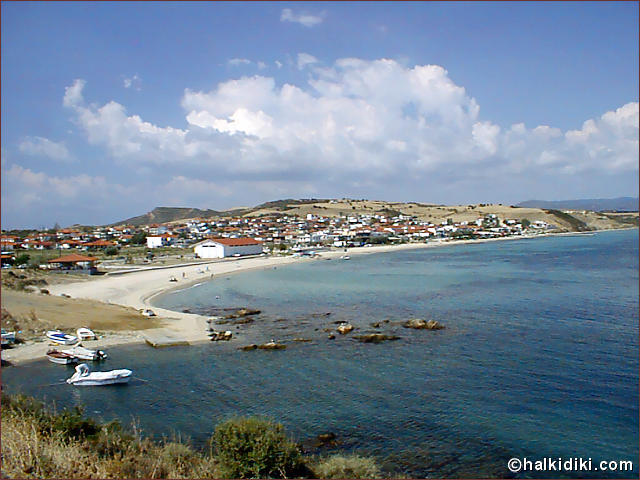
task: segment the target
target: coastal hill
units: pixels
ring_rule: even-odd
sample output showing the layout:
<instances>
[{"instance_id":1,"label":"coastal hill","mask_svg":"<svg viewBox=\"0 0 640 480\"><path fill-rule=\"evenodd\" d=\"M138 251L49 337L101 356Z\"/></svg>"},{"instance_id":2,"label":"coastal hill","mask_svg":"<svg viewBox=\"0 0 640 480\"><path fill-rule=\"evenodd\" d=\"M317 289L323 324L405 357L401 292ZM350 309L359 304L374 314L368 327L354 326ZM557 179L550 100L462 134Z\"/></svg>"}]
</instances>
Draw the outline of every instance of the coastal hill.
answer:
<instances>
[{"instance_id":1,"label":"coastal hill","mask_svg":"<svg viewBox=\"0 0 640 480\"><path fill-rule=\"evenodd\" d=\"M638 212L639 199L632 197L620 197L611 199L592 199L570 200L555 201L531 200L517 204L518 207L524 207L550 209L565 210L586 210L598 212L602 211L623 212Z\"/></svg>"},{"instance_id":2,"label":"coastal hill","mask_svg":"<svg viewBox=\"0 0 640 480\"><path fill-rule=\"evenodd\" d=\"M207 219L233 216L254 217L270 215L284 215L304 217L310 214L319 216L332 217L347 215L384 215L388 217L403 215L434 223L472 221L490 214L506 219L541 221L556 225L563 231L581 231L638 226L638 213L600 212L585 210L567 212L560 209L548 207L538 208L521 205L509 206L498 204L441 205L412 202L389 202L388 201L345 199L287 199L267 202L255 207L246 207L219 211L210 209L159 207L145 214L124 220L114 225L141 225L182 222L193 219Z\"/></svg>"}]
</instances>

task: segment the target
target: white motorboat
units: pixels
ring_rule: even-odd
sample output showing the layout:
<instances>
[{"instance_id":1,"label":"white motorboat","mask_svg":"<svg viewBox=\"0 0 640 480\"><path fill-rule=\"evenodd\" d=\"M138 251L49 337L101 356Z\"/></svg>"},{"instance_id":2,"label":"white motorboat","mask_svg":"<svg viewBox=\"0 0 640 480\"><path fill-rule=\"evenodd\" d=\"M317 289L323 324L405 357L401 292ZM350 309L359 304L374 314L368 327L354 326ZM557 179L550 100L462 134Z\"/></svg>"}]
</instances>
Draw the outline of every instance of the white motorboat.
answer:
<instances>
[{"instance_id":1,"label":"white motorboat","mask_svg":"<svg viewBox=\"0 0 640 480\"><path fill-rule=\"evenodd\" d=\"M15 331L9 332L3 329L1 331L1 345L3 346L13 344L15 343Z\"/></svg>"},{"instance_id":2,"label":"white motorboat","mask_svg":"<svg viewBox=\"0 0 640 480\"><path fill-rule=\"evenodd\" d=\"M46 355L49 360L54 363L66 365L67 364L77 363L78 359L74 356L68 353L52 349L52 350L47 351Z\"/></svg>"},{"instance_id":3,"label":"white motorboat","mask_svg":"<svg viewBox=\"0 0 640 480\"><path fill-rule=\"evenodd\" d=\"M80 341L85 340L95 340L97 337L95 333L93 331L86 327L80 327L82 328L78 328L76 332L78 337Z\"/></svg>"},{"instance_id":4,"label":"white motorboat","mask_svg":"<svg viewBox=\"0 0 640 480\"><path fill-rule=\"evenodd\" d=\"M149 309L143 309L141 313L145 316L150 317L156 316L155 312L153 310Z\"/></svg>"},{"instance_id":5,"label":"white motorboat","mask_svg":"<svg viewBox=\"0 0 640 480\"><path fill-rule=\"evenodd\" d=\"M89 360L93 361L105 359L107 355L104 351L100 350L94 350L88 349L80 345L77 345L67 349L60 350L60 352L68 354L73 356L80 360Z\"/></svg>"},{"instance_id":6,"label":"white motorboat","mask_svg":"<svg viewBox=\"0 0 640 480\"><path fill-rule=\"evenodd\" d=\"M86 363L75 366L75 372L66 382L73 385L86 386L98 386L116 384L128 383L132 375L132 371L127 369L121 369L104 372L90 372L89 368Z\"/></svg>"},{"instance_id":7,"label":"white motorboat","mask_svg":"<svg viewBox=\"0 0 640 480\"><path fill-rule=\"evenodd\" d=\"M79 342L78 337L71 335L65 333L58 330L51 330L46 332L46 337L51 341L58 344L63 345L74 345Z\"/></svg>"}]
</instances>

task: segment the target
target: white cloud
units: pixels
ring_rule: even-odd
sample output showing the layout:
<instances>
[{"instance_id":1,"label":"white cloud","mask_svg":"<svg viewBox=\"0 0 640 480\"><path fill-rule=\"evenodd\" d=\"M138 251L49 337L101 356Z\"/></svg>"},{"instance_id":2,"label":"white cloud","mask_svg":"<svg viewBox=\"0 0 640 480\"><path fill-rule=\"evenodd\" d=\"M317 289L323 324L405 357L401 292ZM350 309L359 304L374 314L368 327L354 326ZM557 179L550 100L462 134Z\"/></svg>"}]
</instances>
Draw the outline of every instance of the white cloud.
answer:
<instances>
[{"instance_id":1,"label":"white cloud","mask_svg":"<svg viewBox=\"0 0 640 480\"><path fill-rule=\"evenodd\" d=\"M297 66L299 70L303 70L306 66L318 63L319 62L317 58L309 54L305 53L299 53L297 57Z\"/></svg>"},{"instance_id":2,"label":"white cloud","mask_svg":"<svg viewBox=\"0 0 640 480\"><path fill-rule=\"evenodd\" d=\"M19 150L23 153L30 155L44 156L54 160L63 161L71 160L71 156L64 142L54 142L46 138L36 136L34 137L26 137L19 145Z\"/></svg>"},{"instance_id":3,"label":"white cloud","mask_svg":"<svg viewBox=\"0 0 640 480\"><path fill-rule=\"evenodd\" d=\"M132 88L138 91L142 90L141 89L142 79L136 74L134 74L133 77L129 78L124 77L123 82L123 84L124 88L128 88L126 89Z\"/></svg>"},{"instance_id":4,"label":"white cloud","mask_svg":"<svg viewBox=\"0 0 640 480\"><path fill-rule=\"evenodd\" d=\"M243 58L233 58L228 61L229 65L233 66L248 65L252 63L251 60Z\"/></svg>"},{"instance_id":5,"label":"white cloud","mask_svg":"<svg viewBox=\"0 0 640 480\"><path fill-rule=\"evenodd\" d=\"M323 22L326 15L326 11L316 15L305 13L294 13L290 8L286 8L281 11L280 22L288 22L297 23L309 28L319 24Z\"/></svg>"},{"instance_id":6,"label":"white cloud","mask_svg":"<svg viewBox=\"0 0 640 480\"><path fill-rule=\"evenodd\" d=\"M331 67L310 67L308 85L277 84L273 78L258 75L221 82L211 92L185 90L182 102L187 123L186 128L160 127L127 113L124 106L113 101L101 106L85 104L82 94L83 80L77 80L66 90L65 101L90 143L106 147L119 164L133 168L162 166L163 175L193 177L205 182L275 182L289 185L292 191L301 192L304 185L321 193L333 188L345 192L364 187L390 192L409 181L441 187L456 182L484 180L477 188L486 188L486 176L498 177L502 185L528 181L534 175L547 175L556 179L581 174L600 182L601 175L638 174L638 103L631 103L586 122L580 130L566 132L544 125L529 129L520 123L503 129L481 116L479 105L462 87L454 83L445 69L434 64L408 67L390 59L368 60L348 58L337 60Z\"/></svg>"}]
</instances>

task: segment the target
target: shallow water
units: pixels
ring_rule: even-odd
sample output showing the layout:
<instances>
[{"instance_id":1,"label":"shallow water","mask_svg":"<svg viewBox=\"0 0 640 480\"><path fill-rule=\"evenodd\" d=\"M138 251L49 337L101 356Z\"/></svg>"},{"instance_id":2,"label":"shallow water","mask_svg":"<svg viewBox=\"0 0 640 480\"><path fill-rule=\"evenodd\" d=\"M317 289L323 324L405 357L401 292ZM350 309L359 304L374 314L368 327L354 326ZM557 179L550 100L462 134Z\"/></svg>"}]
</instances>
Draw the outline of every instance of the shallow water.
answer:
<instances>
[{"instance_id":1,"label":"shallow water","mask_svg":"<svg viewBox=\"0 0 640 480\"><path fill-rule=\"evenodd\" d=\"M63 385L45 386L70 376L73 369L43 362L2 370L3 388L42 396L61 405L86 405L87 412L104 418L137 419L145 432L153 436L178 432L202 446L217 422L232 415L261 414L279 420L301 442L323 432L336 432L342 449L377 456L387 470L414 476L510 476L504 465L510 457L582 457L596 460L631 459L636 470L618 476L638 476L638 230L454 246L353 257L349 260L322 260L216 278L211 282L155 299L160 307L206 313L212 308L249 307L263 310L251 325L229 326L247 341L262 342L274 338L287 344L286 351L236 351L237 343L213 343L157 350L144 346L112 348L102 369L131 367L138 379L126 387L81 389ZM448 327L438 332L404 329L399 322L411 317L434 318ZM358 331L394 333L402 339L377 345L359 343L352 338ZM357 332L328 341L325 330L343 319L356 325ZM589 473L554 472L548 476L589 477ZM312 338L310 343L292 342L295 337ZM383 322L378 330L371 322Z\"/></svg>"}]
</instances>

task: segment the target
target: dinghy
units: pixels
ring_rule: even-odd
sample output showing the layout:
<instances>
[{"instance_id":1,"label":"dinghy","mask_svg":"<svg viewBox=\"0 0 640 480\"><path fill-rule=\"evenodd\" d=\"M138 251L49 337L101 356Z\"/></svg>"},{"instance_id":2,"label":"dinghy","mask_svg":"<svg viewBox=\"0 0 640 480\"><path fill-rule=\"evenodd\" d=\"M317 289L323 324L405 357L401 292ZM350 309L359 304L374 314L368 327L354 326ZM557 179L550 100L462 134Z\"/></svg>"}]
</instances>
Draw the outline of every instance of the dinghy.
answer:
<instances>
[{"instance_id":1,"label":"dinghy","mask_svg":"<svg viewBox=\"0 0 640 480\"><path fill-rule=\"evenodd\" d=\"M59 330L51 330L46 332L46 337L51 341L57 344L64 345L74 345L79 342L78 337L64 333Z\"/></svg>"},{"instance_id":2,"label":"dinghy","mask_svg":"<svg viewBox=\"0 0 640 480\"><path fill-rule=\"evenodd\" d=\"M94 332L88 328L84 327L80 327L82 328L78 328L76 332L78 337L81 341L84 340L95 340L96 336Z\"/></svg>"},{"instance_id":3,"label":"dinghy","mask_svg":"<svg viewBox=\"0 0 640 480\"><path fill-rule=\"evenodd\" d=\"M67 349L60 350L60 352L69 354L75 357L80 360L89 360L93 361L105 359L107 356L107 354L101 350L93 350L85 348L80 345L75 346Z\"/></svg>"},{"instance_id":4,"label":"dinghy","mask_svg":"<svg viewBox=\"0 0 640 480\"><path fill-rule=\"evenodd\" d=\"M13 344L15 343L15 331L9 332L3 329L1 331L1 345L3 346Z\"/></svg>"},{"instance_id":5,"label":"dinghy","mask_svg":"<svg viewBox=\"0 0 640 480\"><path fill-rule=\"evenodd\" d=\"M104 372L90 372L89 367L85 363L75 366L75 372L66 382L73 385L84 386L96 386L127 383L131 379L132 371L127 369L121 369Z\"/></svg>"},{"instance_id":6,"label":"dinghy","mask_svg":"<svg viewBox=\"0 0 640 480\"><path fill-rule=\"evenodd\" d=\"M77 363L78 360L75 356L68 353L60 351L53 349L47 351L46 355L49 360L54 363L66 365L67 364Z\"/></svg>"}]
</instances>

